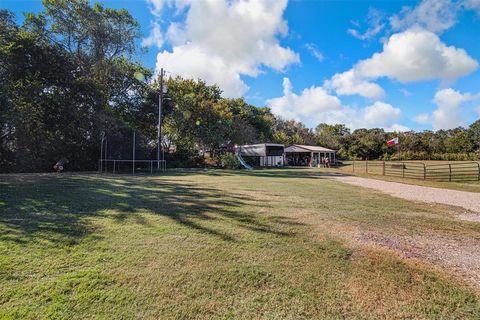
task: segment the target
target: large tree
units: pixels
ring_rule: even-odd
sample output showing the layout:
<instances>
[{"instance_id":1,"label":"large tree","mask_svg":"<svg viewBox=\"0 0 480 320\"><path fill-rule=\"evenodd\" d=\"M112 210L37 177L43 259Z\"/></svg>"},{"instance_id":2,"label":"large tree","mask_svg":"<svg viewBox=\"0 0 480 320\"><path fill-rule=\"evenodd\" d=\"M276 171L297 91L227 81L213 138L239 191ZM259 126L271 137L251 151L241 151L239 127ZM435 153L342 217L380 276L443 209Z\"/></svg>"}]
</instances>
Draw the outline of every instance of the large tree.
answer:
<instances>
[{"instance_id":1,"label":"large tree","mask_svg":"<svg viewBox=\"0 0 480 320\"><path fill-rule=\"evenodd\" d=\"M286 145L295 144L303 144L310 145L315 144L315 137L311 129L307 128L303 123L292 120L277 119L275 123L274 128L273 138L274 142L281 143Z\"/></svg>"},{"instance_id":2,"label":"large tree","mask_svg":"<svg viewBox=\"0 0 480 320\"><path fill-rule=\"evenodd\" d=\"M89 1L77 0L44 0L45 11L38 14L27 14L23 26L17 26L11 13L2 10L0 22L0 82L1 92L0 141L2 170L47 170L62 156L70 159L70 169L89 169L95 167L102 131L113 132L127 125L128 116L142 104L144 89L147 84L133 77L137 71L148 75L148 71L130 60L135 51L135 40L139 37L138 24L126 10L107 9L98 4L90 5Z\"/></svg>"}]
</instances>

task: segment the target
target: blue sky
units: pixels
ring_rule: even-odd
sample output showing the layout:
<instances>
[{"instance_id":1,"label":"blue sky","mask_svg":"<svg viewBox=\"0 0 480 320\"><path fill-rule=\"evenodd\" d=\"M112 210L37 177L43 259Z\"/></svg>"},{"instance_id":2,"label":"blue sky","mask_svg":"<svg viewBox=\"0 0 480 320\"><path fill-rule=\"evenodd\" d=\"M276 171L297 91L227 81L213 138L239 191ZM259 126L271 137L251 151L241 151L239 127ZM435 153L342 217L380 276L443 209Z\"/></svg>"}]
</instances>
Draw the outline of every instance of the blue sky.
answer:
<instances>
[{"instance_id":1,"label":"blue sky","mask_svg":"<svg viewBox=\"0 0 480 320\"><path fill-rule=\"evenodd\" d=\"M199 0L111 0L101 2L110 7L127 8L140 23L145 38L138 42L150 50L136 57L153 70L163 67L172 74L203 79L210 83L217 83L228 97L244 96L248 102L258 106L270 106L273 112L285 118L299 120L312 127L322 122L333 123L345 123L349 128L368 127L382 127L389 130L412 130L449 129L460 125L467 126L480 117L480 37L480 0L368 1L312 1L262 0L253 1ZM42 10L41 2L28 0L0 0L0 7L13 10L21 21L22 12Z\"/></svg>"}]
</instances>

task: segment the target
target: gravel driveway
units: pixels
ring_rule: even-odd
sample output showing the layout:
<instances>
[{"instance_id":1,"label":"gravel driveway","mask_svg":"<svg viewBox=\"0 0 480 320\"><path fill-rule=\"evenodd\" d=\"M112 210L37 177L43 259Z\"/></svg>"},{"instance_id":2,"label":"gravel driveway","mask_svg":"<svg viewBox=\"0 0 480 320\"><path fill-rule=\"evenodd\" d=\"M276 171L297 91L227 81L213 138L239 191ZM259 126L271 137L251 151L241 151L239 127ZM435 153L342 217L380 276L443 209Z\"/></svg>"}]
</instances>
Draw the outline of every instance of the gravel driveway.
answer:
<instances>
[{"instance_id":1,"label":"gravel driveway","mask_svg":"<svg viewBox=\"0 0 480 320\"><path fill-rule=\"evenodd\" d=\"M378 190L395 197L416 201L431 203L436 203L461 207L480 214L480 193L469 192L452 190L405 184L351 176L337 176L333 179L346 183L372 189Z\"/></svg>"},{"instance_id":2,"label":"gravel driveway","mask_svg":"<svg viewBox=\"0 0 480 320\"><path fill-rule=\"evenodd\" d=\"M386 248L399 253L404 257L425 260L437 266L449 269L472 285L480 292L480 238L454 235L428 233L419 235L404 235L361 230L357 230L352 236L353 240L363 245ZM467 192L412 185L351 176L336 176L332 178L345 183L381 191L392 196L409 200L431 203L437 203L465 208L467 212L455 212L455 218L472 222L480 222L480 193Z\"/></svg>"}]
</instances>

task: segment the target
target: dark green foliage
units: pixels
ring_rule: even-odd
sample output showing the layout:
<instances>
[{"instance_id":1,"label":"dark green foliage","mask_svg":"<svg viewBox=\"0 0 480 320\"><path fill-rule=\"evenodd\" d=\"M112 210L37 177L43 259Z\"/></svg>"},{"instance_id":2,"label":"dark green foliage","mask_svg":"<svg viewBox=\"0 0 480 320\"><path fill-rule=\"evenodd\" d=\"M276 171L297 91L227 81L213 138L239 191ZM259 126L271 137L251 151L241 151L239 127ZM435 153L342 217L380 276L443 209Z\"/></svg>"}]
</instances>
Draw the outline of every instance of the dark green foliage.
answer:
<instances>
[{"instance_id":1,"label":"dark green foliage","mask_svg":"<svg viewBox=\"0 0 480 320\"><path fill-rule=\"evenodd\" d=\"M225 154L224 154L219 157L220 161L221 167L227 169L239 169L240 165L240 163L233 153L227 153Z\"/></svg>"},{"instance_id":2,"label":"dark green foliage","mask_svg":"<svg viewBox=\"0 0 480 320\"><path fill-rule=\"evenodd\" d=\"M134 72L139 70L148 75L149 71L128 59L135 50L134 42L139 35L137 22L124 10L106 9L97 4L92 6L86 1L44 1L45 11L37 15L27 13L24 25L19 27L14 23L12 13L1 11L0 38L0 99L1 103L0 118L0 171L48 171L59 158L64 157L70 160L68 170L86 170L95 168L99 154L101 133L117 132L120 128L133 127L136 123L126 123L132 118L132 113L141 108L146 85L133 78Z\"/></svg>"},{"instance_id":3,"label":"dark green foliage","mask_svg":"<svg viewBox=\"0 0 480 320\"><path fill-rule=\"evenodd\" d=\"M283 144L288 145L294 144L313 145L315 144L315 138L314 134L311 129L305 127L303 123L292 120L287 120L277 119L274 125L274 129L273 138L274 142Z\"/></svg>"},{"instance_id":4,"label":"dark green foliage","mask_svg":"<svg viewBox=\"0 0 480 320\"><path fill-rule=\"evenodd\" d=\"M461 127L449 130L414 132L391 133L378 128L368 129L357 129L351 133L344 125L335 125L321 124L316 127L315 134L318 144L338 151L338 156L342 158L404 160L478 160L480 156L480 121L475 121L468 130ZM397 146L388 147L385 142L397 136L400 142Z\"/></svg>"}]
</instances>

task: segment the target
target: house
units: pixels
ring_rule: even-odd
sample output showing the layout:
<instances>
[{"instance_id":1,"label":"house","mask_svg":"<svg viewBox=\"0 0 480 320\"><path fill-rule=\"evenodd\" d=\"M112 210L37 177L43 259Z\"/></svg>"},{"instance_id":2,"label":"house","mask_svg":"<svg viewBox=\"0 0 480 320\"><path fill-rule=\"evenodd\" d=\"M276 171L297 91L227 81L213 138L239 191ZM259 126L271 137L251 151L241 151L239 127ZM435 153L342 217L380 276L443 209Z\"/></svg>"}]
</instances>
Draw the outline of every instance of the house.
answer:
<instances>
[{"instance_id":1,"label":"house","mask_svg":"<svg viewBox=\"0 0 480 320\"><path fill-rule=\"evenodd\" d=\"M276 167L288 165L289 166L313 166L318 164L322 158L328 158L331 164L336 164L336 151L331 149L325 148L320 146L298 145L297 144L286 147L282 144L265 143L263 144L255 144L238 146L237 151L245 161L250 165L260 167Z\"/></svg>"},{"instance_id":2,"label":"house","mask_svg":"<svg viewBox=\"0 0 480 320\"><path fill-rule=\"evenodd\" d=\"M284 148L285 164L291 166L313 166L319 163L322 158L328 158L331 164L336 164L336 151L334 150L319 146L299 145L295 144Z\"/></svg>"}]
</instances>

